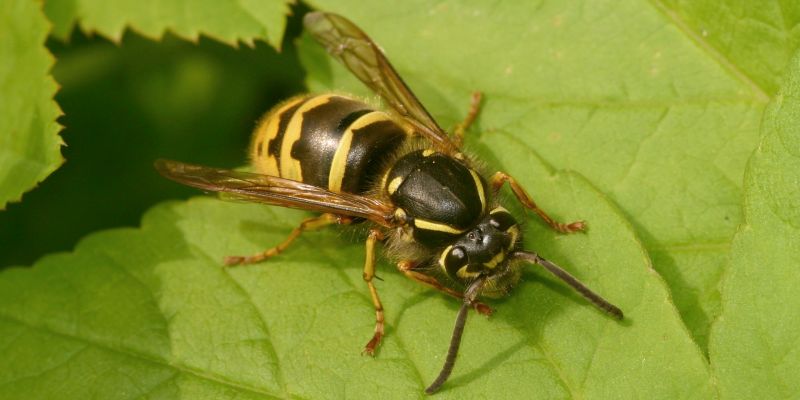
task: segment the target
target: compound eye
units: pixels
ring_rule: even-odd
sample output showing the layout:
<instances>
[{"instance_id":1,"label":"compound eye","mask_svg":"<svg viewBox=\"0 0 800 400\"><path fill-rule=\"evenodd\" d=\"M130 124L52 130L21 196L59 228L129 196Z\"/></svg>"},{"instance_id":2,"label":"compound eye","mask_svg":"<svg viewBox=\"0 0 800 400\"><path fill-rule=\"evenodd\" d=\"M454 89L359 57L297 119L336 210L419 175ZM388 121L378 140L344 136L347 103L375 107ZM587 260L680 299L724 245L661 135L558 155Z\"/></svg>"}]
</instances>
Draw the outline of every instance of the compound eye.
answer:
<instances>
[{"instance_id":1,"label":"compound eye","mask_svg":"<svg viewBox=\"0 0 800 400\"><path fill-rule=\"evenodd\" d=\"M451 276L455 276L455 273L462 267L467 264L467 255L465 249L459 246L460 247L454 247L445 255L443 265L446 270Z\"/></svg>"},{"instance_id":2,"label":"compound eye","mask_svg":"<svg viewBox=\"0 0 800 400\"><path fill-rule=\"evenodd\" d=\"M500 231L505 231L512 227L512 226L516 225L516 220L509 213L504 210L492 212L490 218L490 224L495 228Z\"/></svg>"}]
</instances>

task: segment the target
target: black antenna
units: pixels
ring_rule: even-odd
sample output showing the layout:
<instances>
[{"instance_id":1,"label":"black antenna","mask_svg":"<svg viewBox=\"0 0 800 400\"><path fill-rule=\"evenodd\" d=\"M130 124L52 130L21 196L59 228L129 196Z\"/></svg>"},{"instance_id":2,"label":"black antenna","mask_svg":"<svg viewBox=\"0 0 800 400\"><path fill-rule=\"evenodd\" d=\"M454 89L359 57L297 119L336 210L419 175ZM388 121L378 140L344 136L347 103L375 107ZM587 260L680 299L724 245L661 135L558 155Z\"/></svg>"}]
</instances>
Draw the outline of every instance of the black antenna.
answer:
<instances>
[{"instance_id":1,"label":"black antenna","mask_svg":"<svg viewBox=\"0 0 800 400\"><path fill-rule=\"evenodd\" d=\"M454 366L460 345L468 311L477 296L480 289L483 285L485 280L481 278L477 280L466 289L463 296L463 303L458 312L454 329L445 362L439 374L432 384L424 390L428 394L433 394L444 384L451 374Z\"/></svg>"},{"instance_id":2,"label":"black antenna","mask_svg":"<svg viewBox=\"0 0 800 400\"><path fill-rule=\"evenodd\" d=\"M591 302L596 306L615 318L621 320L624 316L621 310L590 289L572 275L560 267L532 252L521 251L517 251L510 255L514 258L522 259L531 263L540 265L572 287L580 294Z\"/></svg>"}]
</instances>

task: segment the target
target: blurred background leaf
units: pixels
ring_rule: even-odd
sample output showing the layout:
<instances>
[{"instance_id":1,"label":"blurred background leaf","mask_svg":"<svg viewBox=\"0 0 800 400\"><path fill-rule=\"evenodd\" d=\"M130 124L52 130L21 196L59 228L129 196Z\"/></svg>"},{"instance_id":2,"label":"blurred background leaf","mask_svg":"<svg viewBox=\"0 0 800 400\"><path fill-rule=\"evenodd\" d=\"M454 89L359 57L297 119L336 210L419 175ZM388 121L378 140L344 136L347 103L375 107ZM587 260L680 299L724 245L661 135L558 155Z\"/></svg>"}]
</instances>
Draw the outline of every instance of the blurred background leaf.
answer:
<instances>
[{"instance_id":1,"label":"blurred background leaf","mask_svg":"<svg viewBox=\"0 0 800 400\"><path fill-rule=\"evenodd\" d=\"M49 29L47 21L35 2L23 0L11 0L0 3L0 215L8 202L19 201L23 193L33 188L57 168L63 161L60 151L62 142L58 135L59 127L55 120L61 113L53 98L57 86L48 72L54 60L43 46Z\"/></svg>"},{"instance_id":2,"label":"blurred background leaf","mask_svg":"<svg viewBox=\"0 0 800 400\"><path fill-rule=\"evenodd\" d=\"M112 2L100 0L60 0L44 2L44 11L53 23L53 35L63 40L68 38L75 25L79 25L84 32L96 32L117 42L121 40L126 29L130 29L140 34L154 39L161 38L167 30L183 38L195 41L202 35L233 45L240 41L252 44L255 39L264 40L278 49L281 45L292 0L271 0L267 1L247 0L174 0L170 1L148 0L117 0Z\"/></svg>"},{"instance_id":3,"label":"blurred background leaf","mask_svg":"<svg viewBox=\"0 0 800 400\"><path fill-rule=\"evenodd\" d=\"M299 22L295 18L282 53L263 43L235 48L204 38L193 44L168 35L158 43L128 31L118 46L99 36L87 36L76 30L67 43L53 39L47 43L57 59L53 73L61 88L56 98L66 115L59 120L65 128L62 134L68 146L62 149L67 162L37 189L26 195L24 202L10 205L0 216L0 267L29 264L46 253L69 250L86 234L103 228L138 225L144 210L163 199L187 196L193 192L165 180L156 173L151 165L156 158L165 157L230 167L243 165L250 131L259 117L275 103L303 89L303 74L290 39L299 32Z\"/></svg>"}]
</instances>

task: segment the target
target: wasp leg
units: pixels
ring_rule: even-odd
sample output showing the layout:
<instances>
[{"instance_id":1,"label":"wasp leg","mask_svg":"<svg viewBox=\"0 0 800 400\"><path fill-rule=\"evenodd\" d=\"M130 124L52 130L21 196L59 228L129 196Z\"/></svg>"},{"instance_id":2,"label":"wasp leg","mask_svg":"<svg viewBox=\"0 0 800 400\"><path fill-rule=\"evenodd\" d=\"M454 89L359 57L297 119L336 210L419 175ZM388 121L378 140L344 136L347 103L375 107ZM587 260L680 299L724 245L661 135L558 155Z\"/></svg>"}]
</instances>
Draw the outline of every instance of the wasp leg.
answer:
<instances>
[{"instance_id":1,"label":"wasp leg","mask_svg":"<svg viewBox=\"0 0 800 400\"><path fill-rule=\"evenodd\" d=\"M433 277L414 270L415 267L417 266L415 262L408 260L404 260L397 263L397 268L407 277L417 282L435 289L441 292L460 300L463 299L463 293L454 290L444 286ZM488 316L492 314L493 312L492 308L485 304L480 302L473 302L473 308L480 314Z\"/></svg>"},{"instance_id":2,"label":"wasp leg","mask_svg":"<svg viewBox=\"0 0 800 400\"><path fill-rule=\"evenodd\" d=\"M375 253L374 251L376 242L384 240L384 236L382 232L373 228L370 231L366 244L366 256L363 274L363 280L367 283L375 309L376 315L376 321L373 338L367 344L361 354L374 355L375 348L379 345L384 334L384 310L375 286L372 281L375 276Z\"/></svg>"},{"instance_id":3,"label":"wasp leg","mask_svg":"<svg viewBox=\"0 0 800 400\"><path fill-rule=\"evenodd\" d=\"M556 231L564 233L570 233L585 230L585 221L577 221L569 223L561 223L554 220L541 209L536 204L533 200L516 180L503 172L497 172L491 179L491 184L496 195L504 183L508 183L517 199L527 208L533 211Z\"/></svg>"},{"instance_id":4,"label":"wasp leg","mask_svg":"<svg viewBox=\"0 0 800 400\"><path fill-rule=\"evenodd\" d=\"M454 128L454 142L459 149L463 143L464 132L470 127L476 118L480 110L481 101L482 97L482 93L478 91L472 93L470 105L468 113L464 120Z\"/></svg>"},{"instance_id":5,"label":"wasp leg","mask_svg":"<svg viewBox=\"0 0 800 400\"><path fill-rule=\"evenodd\" d=\"M300 225L292 231L286 239L281 243L263 252L250 256L226 256L223 263L227 266L232 266L256 263L279 254L285 250L299 235L305 231L309 231L316 230L325 226L336 223L341 224L349 224L352 220L351 218L338 216L333 214L326 213L319 216L308 218L302 221Z\"/></svg>"}]
</instances>

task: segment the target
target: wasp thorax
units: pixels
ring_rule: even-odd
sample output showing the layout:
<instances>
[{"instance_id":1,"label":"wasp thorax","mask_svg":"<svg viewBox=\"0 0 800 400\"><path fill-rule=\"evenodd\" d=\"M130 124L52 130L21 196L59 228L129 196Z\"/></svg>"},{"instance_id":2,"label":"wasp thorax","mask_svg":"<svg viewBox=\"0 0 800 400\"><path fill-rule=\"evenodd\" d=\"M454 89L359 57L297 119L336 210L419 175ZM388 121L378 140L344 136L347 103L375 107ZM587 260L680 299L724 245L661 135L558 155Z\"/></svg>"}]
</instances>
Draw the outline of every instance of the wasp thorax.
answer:
<instances>
[{"instance_id":1,"label":"wasp thorax","mask_svg":"<svg viewBox=\"0 0 800 400\"><path fill-rule=\"evenodd\" d=\"M439 262L440 267L451 277L458 280L470 280L482 275L490 276L498 273L502 273L506 264L506 255L515 248L519 237L519 229L516 221L507 210L498 206L487 215L472 229L460 237L452 244L446 247L440 255Z\"/></svg>"},{"instance_id":2,"label":"wasp thorax","mask_svg":"<svg viewBox=\"0 0 800 400\"><path fill-rule=\"evenodd\" d=\"M463 163L448 156L431 149L424 149L411 152L400 157L389 170L384 180L385 184L384 189L395 206L403 209L408 223L413 229L413 238L423 246L434 249L453 242L454 239L465 234L485 212L487 203L485 182L476 171Z\"/></svg>"}]
</instances>

